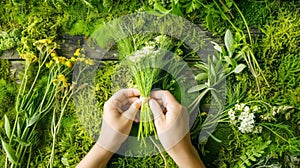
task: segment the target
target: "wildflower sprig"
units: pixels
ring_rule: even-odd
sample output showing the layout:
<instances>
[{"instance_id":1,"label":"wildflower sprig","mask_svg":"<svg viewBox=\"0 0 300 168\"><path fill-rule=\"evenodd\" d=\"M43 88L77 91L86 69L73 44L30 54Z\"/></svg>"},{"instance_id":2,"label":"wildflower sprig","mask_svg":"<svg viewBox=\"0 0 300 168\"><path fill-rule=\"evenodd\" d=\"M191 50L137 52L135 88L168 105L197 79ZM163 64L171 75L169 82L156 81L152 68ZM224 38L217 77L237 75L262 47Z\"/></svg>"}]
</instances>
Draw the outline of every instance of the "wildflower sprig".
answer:
<instances>
[{"instance_id":1,"label":"wildflower sprig","mask_svg":"<svg viewBox=\"0 0 300 168\"><path fill-rule=\"evenodd\" d=\"M235 106L228 111L228 115L230 120L230 123L234 126L238 127L238 130L242 133L252 133L250 132L257 133L261 133L263 127L255 126L255 116L254 114L260 109L256 106L250 107L247 105L243 103L240 104L235 104Z\"/></svg>"}]
</instances>

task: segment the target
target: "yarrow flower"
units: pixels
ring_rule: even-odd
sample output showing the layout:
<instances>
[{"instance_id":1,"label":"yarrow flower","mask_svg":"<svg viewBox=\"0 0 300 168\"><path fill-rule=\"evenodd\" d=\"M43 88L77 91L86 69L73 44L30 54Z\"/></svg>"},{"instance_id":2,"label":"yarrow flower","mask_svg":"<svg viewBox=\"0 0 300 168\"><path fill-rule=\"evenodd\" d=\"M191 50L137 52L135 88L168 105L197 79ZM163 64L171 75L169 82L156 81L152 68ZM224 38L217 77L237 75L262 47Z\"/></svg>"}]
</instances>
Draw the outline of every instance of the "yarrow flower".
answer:
<instances>
[{"instance_id":1,"label":"yarrow flower","mask_svg":"<svg viewBox=\"0 0 300 168\"><path fill-rule=\"evenodd\" d=\"M133 62L138 62L147 57L152 57L159 53L159 51L154 49L156 48L153 46L146 46L144 47L140 50L136 51L134 54L129 57L129 59Z\"/></svg>"},{"instance_id":2,"label":"yarrow flower","mask_svg":"<svg viewBox=\"0 0 300 168\"><path fill-rule=\"evenodd\" d=\"M249 111L243 111L239 117L238 120L241 121L240 125L238 129L243 133L248 133L253 131L254 125L255 124L254 117L255 119L254 113L249 113Z\"/></svg>"},{"instance_id":3,"label":"yarrow flower","mask_svg":"<svg viewBox=\"0 0 300 168\"><path fill-rule=\"evenodd\" d=\"M238 130L242 132L243 133L248 133L253 132L254 128L255 128L257 133L261 132L259 131L260 129L257 130L255 126L255 116L253 112L257 111L259 109L255 106L252 108L243 103L240 104L235 104L234 108L233 108L228 111L228 115L230 120L230 123L238 127Z\"/></svg>"}]
</instances>

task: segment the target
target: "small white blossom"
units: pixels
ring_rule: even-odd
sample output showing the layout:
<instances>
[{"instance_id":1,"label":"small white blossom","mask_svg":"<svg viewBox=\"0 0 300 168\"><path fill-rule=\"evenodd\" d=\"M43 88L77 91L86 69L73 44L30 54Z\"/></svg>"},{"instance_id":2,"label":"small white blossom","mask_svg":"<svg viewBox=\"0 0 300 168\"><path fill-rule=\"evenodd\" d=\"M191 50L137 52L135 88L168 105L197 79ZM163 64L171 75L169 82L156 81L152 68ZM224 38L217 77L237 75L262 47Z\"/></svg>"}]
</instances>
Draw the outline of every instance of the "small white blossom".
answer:
<instances>
[{"instance_id":1,"label":"small white blossom","mask_svg":"<svg viewBox=\"0 0 300 168\"><path fill-rule=\"evenodd\" d=\"M243 133L248 133L253 131L254 125L255 124L254 117L255 119L254 113L250 113L245 111L243 111L239 117L238 119L241 121L240 125L238 129Z\"/></svg>"},{"instance_id":2,"label":"small white blossom","mask_svg":"<svg viewBox=\"0 0 300 168\"><path fill-rule=\"evenodd\" d=\"M250 110L249 106L245 106L244 110L245 112L249 112Z\"/></svg>"},{"instance_id":3,"label":"small white blossom","mask_svg":"<svg viewBox=\"0 0 300 168\"><path fill-rule=\"evenodd\" d=\"M235 110L240 110L241 108L239 104L235 104Z\"/></svg>"},{"instance_id":4,"label":"small white blossom","mask_svg":"<svg viewBox=\"0 0 300 168\"><path fill-rule=\"evenodd\" d=\"M233 109L230 109L228 112L228 113L230 120L231 123L234 124L236 123L235 118L236 118L235 113Z\"/></svg>"},{"instance_id":5,"label":"small white blossom","mask_svg":"<svg viewBox=\"0 0 300 168\"><path fill-rule=\"evenodd\" d=\"M130 60L134 62L137 62L142 61L140 60L146 57L149 57L154 56L160 51L156 51L154 46L146 46L144 47L140 50L136 51L134 54L129 57Z\"/></svg>"}]
</instances>

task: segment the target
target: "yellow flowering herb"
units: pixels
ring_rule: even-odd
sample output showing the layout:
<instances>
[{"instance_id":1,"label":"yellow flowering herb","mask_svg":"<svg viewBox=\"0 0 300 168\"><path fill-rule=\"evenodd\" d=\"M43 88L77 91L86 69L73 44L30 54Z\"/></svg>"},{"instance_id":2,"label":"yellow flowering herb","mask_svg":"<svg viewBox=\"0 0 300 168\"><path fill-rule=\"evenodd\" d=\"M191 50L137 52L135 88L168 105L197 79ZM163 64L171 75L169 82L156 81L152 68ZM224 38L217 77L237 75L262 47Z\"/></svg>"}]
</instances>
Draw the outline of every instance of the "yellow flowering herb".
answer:
<instances>
[{"instance_id":1,"label":"yellow flowering herb","mask_svg":"<svg viewBox=\"0 0 300 168\"><path fill-rule=\"evenodd\" d=\"M52 57L57 57L58 56L56 52L57 51L52 51L51 54Z\"/></svg>"},{"instance_id":2,"label":"yellow flowering herb","mask_svg":"<svg viewBox=\"0 0 300 168\"><path fill-rule=\"evenodd\" d=\"M46 63L46 67L49 68L55 63L51 60L50 62Z\"/></svg>"},{"instance_id":3,"label":"yellow flowering herb","mask_svg":"<svg viewBox=\"0 0 300 168\"><path fill-rule=\"evenodd\" d=\"M64 87L68 87L68 85L67 80L63 74L59 74L57 78L58 80L58 81L62 82L62 83Z\"/></svg>"},{"instance_id":4,"label":"yellow flowering herb","mask_svg":"<svg viewBox=\"0 0 300 168\"><path fill-rule=\"evenodd\" d=\"M80 56L80 53L81 49L79 48L75 51L74 56Z\"/></svg>"},{"instance_id":5,"label":"yellow flowering herb","mask_svg":"<svg viewBox=\"0 0 300 168\"><path fill-rule=\"evenodd\" d=\"M70 61L66 61L65 64L67 67L72 68L73 66L73 65Z\"/></svg>"}]
</instances>

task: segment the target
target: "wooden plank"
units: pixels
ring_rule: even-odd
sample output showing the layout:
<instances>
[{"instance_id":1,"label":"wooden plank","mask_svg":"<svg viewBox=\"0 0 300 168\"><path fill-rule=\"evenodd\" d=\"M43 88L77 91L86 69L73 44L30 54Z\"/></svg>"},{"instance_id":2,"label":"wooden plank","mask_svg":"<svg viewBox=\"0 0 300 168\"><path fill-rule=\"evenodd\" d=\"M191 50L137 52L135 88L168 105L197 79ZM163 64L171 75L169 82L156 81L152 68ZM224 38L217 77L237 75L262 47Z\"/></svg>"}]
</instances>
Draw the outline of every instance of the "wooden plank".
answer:
<instances>
[{"instance_id":1,"label":"wooden plank","mask_svg":"<svg viewBox=\"0 0 300 168\"><path fill-rule=\"evenodd\" d=\"M85 43L85 39L84 36L77 36L63 35L62 39L59 43L60 45L60 49L57 49L58 54L66 57L71 58L77 49L83 47L85 50L87 56L91 58L97 59L105 61L117 61L118 59L117 55L117 51L110 51L106 52L105 50L98 48L94 48L90 47ZM0 54L0 59L7 59L13 61L22 60L19 55L16 49L11 49L9 50L5 50L1 57L1 55ZM251 35L256 36L261 34L260 30L258 29L251 29L250 31ZM200 61L200 59L194 58L188 58L184 61L191 62L196 61ZM222 43L222 39L219 38L215 39L217 38L213 39L211 39L218 43ZM211 33L210 32L206 32L207 35L211 37ZM246 31L243 33L247 33Z\"/></svg>"}]
</instances>

